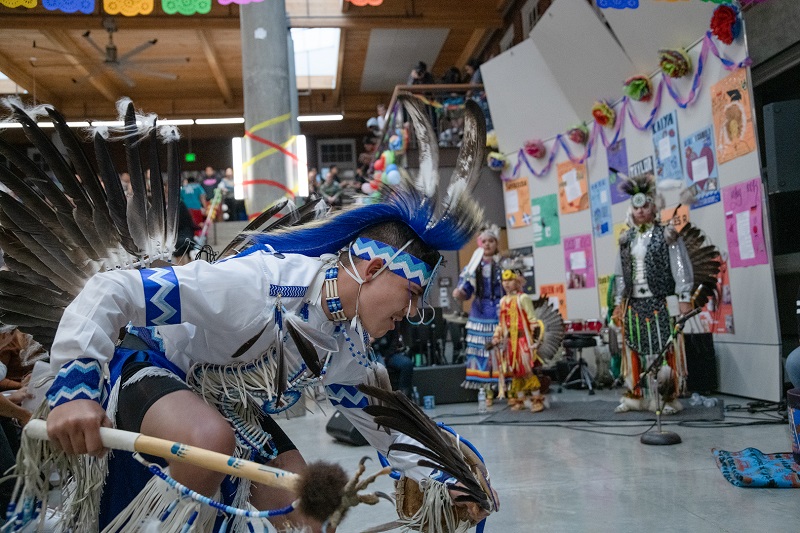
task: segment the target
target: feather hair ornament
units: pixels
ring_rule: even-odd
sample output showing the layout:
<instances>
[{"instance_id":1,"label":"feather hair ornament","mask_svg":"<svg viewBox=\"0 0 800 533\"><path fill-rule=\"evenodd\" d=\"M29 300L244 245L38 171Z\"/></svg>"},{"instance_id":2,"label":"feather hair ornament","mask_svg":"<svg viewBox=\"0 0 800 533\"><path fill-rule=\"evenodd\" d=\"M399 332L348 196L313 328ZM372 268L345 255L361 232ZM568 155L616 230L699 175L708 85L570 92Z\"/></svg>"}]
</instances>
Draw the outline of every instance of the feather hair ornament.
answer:
<instances>
[{"instance_id":1,"label":"feather hair ornament","mask_svg":"<svg viewBox=\"0 0 800 533\"><path fill-rule=\"evenodd\" d=\"M10 110L12 118L21 124L25 135L50 168L53 175L46 174L24 154L0 137L0 152L10 164L0 167L0 182L14 195L0 194L0 242L9 271L0 274L0 322L18 325L48 349L64 309L92 275L105 270L148 267L153 261L169 258L174 247L180 182L177 132L173 128L161 144L155 136L155 115L136 114L129 100L120 100L119 107L125 110L126 126L119 130L95 129L93 133L94 156L89 155L80 140L82 136L69 126L64 116L51 106L23 107L19 100L5 99L1 103ZM124 139L129 172L137 177L130 209L108 146L120 138ZM63 155L35 121L40 116L48 116L65 151ZM167 191L162 195L160 148L167 149ZM152 177L149 201L143 168L148 168ZM146 162L142 161L139 146L146 146Z\"/></svg>"}]
</instances>

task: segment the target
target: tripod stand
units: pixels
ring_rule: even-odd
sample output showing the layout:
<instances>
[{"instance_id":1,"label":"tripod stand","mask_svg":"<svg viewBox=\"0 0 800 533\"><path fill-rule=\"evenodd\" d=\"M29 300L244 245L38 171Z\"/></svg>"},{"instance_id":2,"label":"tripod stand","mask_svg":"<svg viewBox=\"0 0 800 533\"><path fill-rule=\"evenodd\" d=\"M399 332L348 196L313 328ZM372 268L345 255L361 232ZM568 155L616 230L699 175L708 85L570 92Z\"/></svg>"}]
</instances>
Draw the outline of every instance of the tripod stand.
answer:
<instances>
[{"instance_id":1,"label":"tripod stand","mask_svg":"<svg viewBox=\"0 0 800 533\"><path fill-rule=\"evenodd\" d=\"M664 361L666 354L682 330L685 323L688 319L698 314L703 308L697 308L682 316L677 319L673 330L666 344L660 353L649 366L640 376L638 384L641 387L647 379L651 380L651 388L655 391L656 409L656 431L648 431L641 435L640 440L641 444L654 445L670 445L677 444L682 442L681 437L676 433L669 431L663 431L661 425L661 415L664 405L661 401L657 377L658 371Z\"/></svg>"}]
</instances>

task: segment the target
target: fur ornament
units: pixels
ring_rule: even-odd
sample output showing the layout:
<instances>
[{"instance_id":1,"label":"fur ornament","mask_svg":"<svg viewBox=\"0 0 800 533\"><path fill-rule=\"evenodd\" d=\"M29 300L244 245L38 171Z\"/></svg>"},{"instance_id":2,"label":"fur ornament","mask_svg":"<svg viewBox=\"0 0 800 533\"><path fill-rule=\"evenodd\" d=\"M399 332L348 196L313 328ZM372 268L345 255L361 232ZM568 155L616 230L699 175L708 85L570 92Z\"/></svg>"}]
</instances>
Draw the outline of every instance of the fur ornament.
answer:
<instances>
[{"instance_id":1,"label":"fur ornament","mask_svg":"<svg viewBox=\"0 0 800 533\"><path fill-rule=\"evenodd\" d=\"M651 82L648 76L637 75L627 79L624 83L623 90L626 96L635 101L647 102L651 100L653 95L653 91Z\"/></svg>"},{"instance_id":2,"label":"fur ornament","mask_svg":"<svg viewBox=\"0 0 800 533\"><path fill-rule=\"evenodd\" d=\"M583 123L569 129L567 133L568 138L573 142L577 144L581 144L585 145L588 141L589 136L589 132L588 128L585 123Z\"/></svg>"},{"instance_id":3,"label":"fur ornament","mask_svg":"<svg viewBox=\"0 0 800 533\"><path fill-rule=\"evenodd\" d=\"M501 171L505 168L507 163L505 155L499 152L490 152L487 157L487 164L490 169L497 171Z\"/></svg>"},{"instance_id":4,"label":"fur ornament","mask_svg":"<svg viewBox=\"0 0 800 533\"><path fill-rule=\"evenodd\" d=\"M742 26L738 8L734 5L730 4L724 4L717 7L712 16L710 23L710 29L712 34L717 37L720 42L729 45L739 36Z\"/></svg>"},{"instance_id":5,"label":"fur ornament","mask_svg":"<svg viewBox=\"0 0 800 533\"><path fill-rule=\"evenodd\" d=\"M543 142L539 139L536 139L525 142L524 149L526 154L533 157L537 159L543 159L546 155L547 151Z\"/></svg>"},{"instance_id":6,"label":"fur ornament","mask_svg":"<svg viewBox=\"0 0 800 533\"><path fill-rule=\"evenodd\" d=\"M597 101L592 108L592 115L597 123L604 127L614 127L616 116L614 109L605 101Z\"/></svg>"},{"instance_id":7,"label":"fur ornament","mask_svg":"<svg viewBox=\"0 0 800 533\"><path fill-rule=\"evenodd\" d=\"M686 76L691 72L692 68L691 60L685 50L681 49L667 49L659 51L660 57L660 66L664 74L672 78L678 78Z\"/></svg>"}]
</instances>

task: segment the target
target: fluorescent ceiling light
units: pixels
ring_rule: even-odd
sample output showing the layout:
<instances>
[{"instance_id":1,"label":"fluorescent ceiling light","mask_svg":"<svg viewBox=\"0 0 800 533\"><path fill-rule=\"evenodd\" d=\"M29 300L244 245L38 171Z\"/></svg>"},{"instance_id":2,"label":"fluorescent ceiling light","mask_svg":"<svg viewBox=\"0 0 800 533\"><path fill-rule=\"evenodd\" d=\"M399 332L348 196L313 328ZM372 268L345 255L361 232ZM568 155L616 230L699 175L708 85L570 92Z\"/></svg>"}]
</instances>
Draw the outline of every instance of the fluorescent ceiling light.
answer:
<instances>
[{"instance_id":1,"label":"fluorescent ceiling light","mask_svg":"<svg viewBox=\"0 0 800 533\"><path fill-rule=\"evenodd\" d=\"M90 123L87 121L69 121L65 123L67 124L66 125L70 127L89 127Z\"/></svg>"},{"instance_id":2,"label":"fluorescent ceiling light","mask_svg":"<svg viewBox=\"0 0 800 533\"><path fill-rule=\"evenodd\" d=\"M53 123L51 122L37 122L37 125L41 128L53 128L55 127Z\"/></svg>"},{"instance_id":3,"label":"fluorescent ceiling light","mask_svg":"<svg viewBox=\"0 0 800 533\"><path fill-rule=\"evenodd\" d=\"M229 118L201 118L195 119L195 124L199 125L220 124L240 124L245 122L245 119L242 117L233 117Z\"/></svg>"},{"instance_id":4,"label":"fluorescent ceiling light","mask_svg":"<svg viewBox=\"0 0 800 533\"><path fill-rule=\"evenodd\" d=\"M324 121L338 121L343 120L343 114L327 114L325 115L312 115L298 116L298 121L301 122Z\"/></svg>"},{"instance_id":5,"label":"fluorescent ceiling light","mask_svg":"<svg viewBox=\"0 0 800 533\"><path fill-rule=\"evenodd\" d=\"M124 126L124 121L92 121L91 123L92 127L120 127Z\"/></svg>"},{"instance_id":6,"label":"fluorescent ceiling light","mask_svg":"<svg viewBox=\"0 0 800 533\"><path fill-rule=\"evenodd\" d=\"M156 124L163 125L170 125L177 126L186 125L190 125L194 124L194 119L165 119L163 120L158 120Z\"/></svg>"},{"instance_id":7,"label":"fluorescent ceiling light","mask_svg":"<svg viewBox=\"0 0 800 533\"><path fill-rule=\"evenodd\" d=\"M0 122L0 129L17 128L22 128L22 124L15 122Z\"/></svg>"}]
</instances>

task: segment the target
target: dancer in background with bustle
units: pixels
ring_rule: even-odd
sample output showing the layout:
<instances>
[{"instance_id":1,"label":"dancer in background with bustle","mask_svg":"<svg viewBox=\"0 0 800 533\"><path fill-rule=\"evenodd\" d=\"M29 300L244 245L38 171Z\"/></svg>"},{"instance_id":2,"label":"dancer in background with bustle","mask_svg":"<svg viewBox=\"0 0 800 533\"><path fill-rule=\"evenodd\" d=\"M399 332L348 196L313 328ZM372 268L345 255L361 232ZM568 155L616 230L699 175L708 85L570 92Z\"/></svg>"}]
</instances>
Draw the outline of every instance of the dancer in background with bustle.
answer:
<instances>
[{"instance_id":1,"label":"dancer in background with bustle","mask_svg":"<svg viewBox=\"0 0 800 533\"><path fill-rule=\"evenodd\" d=\"M478 246L467 265L461 273L458 284L451 296L463 302L474 296L466 328L466 378L462 386L469 389L494 388L498 381L498 367L491 350L485 347L491 341L498 322L498 306L503 294L499 247L500 230L497 225L482 228L477 238ZM486 394L490 399L493 394Z\"/></svg>"},{"instance_id":2,"label":"dancer in background with bustle","mask_svg":"<svg viewBox=\"0 0 800 533\"><path fill-rule=\"evenodd\" d=\"M652 391L643 391L639 384L640 375L660 353L667 344L674 325L674 317L688 313L692 308L693 271L691 261L683 240L671 224L662 225L658 216L664 205L663 197L657 193L655 178L651 173L623 180L620 189L631 196L631 204L628 210L627 221L630 228L621 235L615 273L617 286L613 317L616 324L622 328L624 340L621 371L625 378L628 389L616 411L657 409L650 395ZM659 391L662 395L664 404L663 414L672 414L683 409L677 398L685 389L687 371L682 337L678 337L666 357L666 365L659 370Z\"/></svg>"}]
</instances>

